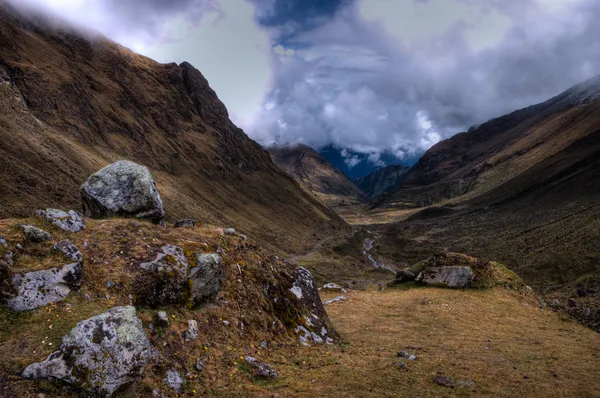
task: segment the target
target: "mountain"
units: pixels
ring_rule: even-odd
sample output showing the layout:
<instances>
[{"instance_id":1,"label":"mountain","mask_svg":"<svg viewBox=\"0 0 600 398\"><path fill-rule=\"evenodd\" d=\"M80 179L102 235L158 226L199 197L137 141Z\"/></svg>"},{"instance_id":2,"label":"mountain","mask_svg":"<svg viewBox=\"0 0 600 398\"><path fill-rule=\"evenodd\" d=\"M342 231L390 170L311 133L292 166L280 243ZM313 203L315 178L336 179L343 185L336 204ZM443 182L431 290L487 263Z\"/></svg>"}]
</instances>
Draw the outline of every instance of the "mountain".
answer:
<instances>
[{"instance_id":1,"label":"mountain","mask_svg":"<svg viewBox=\"0 0 600 398\"><path fill-rule=\"evenodd\" d=\"M567 90L561 94L543 103L525 108L487 122L435 145L422 156L400 187L395 192L384 199L381 204L398 204L410 207L427 205L466 195L473 197L490 191L521 175L535 165L541 164L596 131L598 127L598 103L600 99L600 75ZM530 184L538 184L539 176L533 175Z\"/></svg>"},{"instance_id":2,"label":"mountain","mask_svg":"<svg viewBox=\"0 0 600 398\"><path fill-rule=\"evenodd\" d=\"M51 207L81 209L79 186L90 174L119 159L127 159L150 167L164 200L168 220L190 217L217 225L233 225L261 242L288 251L307 250L321 237L346 228L346 224L333 212L306 193L271 161L269 154L230 121L227 110L201 73L190 64L161 64L101 37L81 34L39 16L24 16L9 5L0 4L0 182L0 218L29 215L37 208Z\"/></svg>"},{"instance_id":3,"label":"mountain","mask_svg":"<svg viewBox=\"0 0 600 398\"><path fill-rule=\"evenodd\" d=\"M347 176L322 157L318 152L311 148L304 145L298 145L289 147L272 147L268 149L274 162L277 165L295 179L310 193L331 207L342 204L353 204L360 203L365 199L365 195L349 180Z\"/></svg>"},{"instance_id":4,"label":"mountain","mask_svg":"<svg viewBox=\"0 0 600 398\"><path fill-rule=\"evenodd\" d=\"M410 168L402 165L390 165L374 171L366 176L358 178L353 181L359 188L371 198L375 198L384 193L387 193L393 191L404 181L410 170Z\"/></svg>"},{"instance_id":5,"label":"mountain","mask_svg":"<svg viewBox=\"0 0 600 398\"><path fill-rule=\"evenodd\" d=\"M340 170L352 180L365 176L381 168L382 166L402 163L404 165L411 166L417 162L421 154L417 154L399 159L390 151L383 151L376 162L369 159L369 154L361 153L348 148L341 148L331 145L329 145L319 150L319 153L330 163L336 168Z\"/></svg>"},{"instance_id":6,"label":"mountain","mask_svg":"<svg viewBox=\"0 0 600 398\"><path fill-rule=\"evenodd\" d=\"M388 252L379 254L397 261L415 261L437 247L503 262L520 276L549 302L557 301L555 307L587 324L600 329L600 287L600 267L598 259L600 236L600 76L582 83L547 101L489 121L468 132L459 134L432 147L413 168L403 184L390 195L385 195L374 205L381 211L415 208L408 219L381 228L381 247L389 247Z\"/></svg>"}]
</instances>

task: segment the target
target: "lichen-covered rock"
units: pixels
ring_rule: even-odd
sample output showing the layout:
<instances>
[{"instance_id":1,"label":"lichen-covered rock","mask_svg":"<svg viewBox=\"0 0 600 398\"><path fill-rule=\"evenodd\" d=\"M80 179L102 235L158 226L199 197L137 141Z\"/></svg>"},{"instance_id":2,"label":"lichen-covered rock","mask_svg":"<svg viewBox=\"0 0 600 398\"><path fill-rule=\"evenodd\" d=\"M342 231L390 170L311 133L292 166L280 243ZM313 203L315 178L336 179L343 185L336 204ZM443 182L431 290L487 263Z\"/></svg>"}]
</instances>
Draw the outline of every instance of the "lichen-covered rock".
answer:
<instances>
[{"instance_id":1,"label":"lichen-covered rock","mask_svg":"<svg viewBox=\"0 0 600 398\"><path fill-rule=\"evenodd\" d=\"M169 322L167 314L165 311L158 311L157 315L156 316L156 324L158 327L162 327L164 328L169 326Z\"/></svg>"},{"instance_id":2,"label":"lichen-covered rock","mask_svg":"<svg viewBox=\"0 0 600 398\"><path fill-rule=\"evenodd\" d=\"M212 297L220 291L223 285L225 278L225 269L221 257L215 253L206 254L196 253L196 263L195 267L191 269L189 277L189 284L191 291L191 301L192 305L196 305L200 303L204 300Z\"/></svg>"},{"instance_id":3,"label":"lichen-covered rock","mask_svg":"<svg viewBox=\"0 0 600 398\"><path fill-rule=\"evenodd\" d=\"M271 365L264 362L262 362L255 358L251 356L245 356L246 361L254 370L254 376L256 377L270 379L277 379L278 375Z\"/></svg>"},{"instance_id":4,"label":"lichen-covered rock","mask_svg":"<svg viewBox=\"0 0 600 398\"><path fill-rule=\"evenodd\" d=\"M165 382L174 390L178 393L179 393L183 384L183 379L180 374L180 373L175 370L172 369L167 371L167 374L165 378Z\"/></svg>"},{"instance_id":5,"label":"lichen-covered rock","mask_svg":"<svg viewBox=\"0 0 600 398\"><path fill-rule=\"evenodd\" d=\"M51 223L62 230L75 233L84 229L85 225L83 217L73 210L66 211L55 209L50 209L36 211L36 215L43 217L46 221Z\"/></svg>"},{"instance_id":6,"label":"lichen-covered rock","mask_svg":"<svg viewBox=\"0 0 600 398\"><path fill-rule=\"evenodd\" d=\"M136 297L141 304L152 306L177 303L182 301L186 293L185 284L187 277L189 264L184 252L180 247L172 245L166 245L162 247L162 252L157 255L156 259L150 262L139 264L143 274L136 283Z\"/></svg>"},{"instance_id":7,"label":"lichen-covered rock","mask_svg":"<svg viewBox=\"0 0 600 398\"><path fill-rule=\"evenodd\" d=\"M51 240L52 238L51 234L46 231L30 225L20 225L20 228L23 234L28 241L35 243L43 242Z\"/></svg>"},{"instance_id":8,"label":"lichen-covered rock","mask_svg":"<svg viewBox=\"0 0 600 398\"><path fill-rule=\"evenodd\" d=\"M469 287L473 279L473 272L469 266L446 266L444 267L427 267L417 276L416 281L429 285L452 288L464 288Z\"/></svg>"},{"instance_id":9,"label":"lichen-covered rock","mask_svg":"<svg viewBox=\"0 0 600 398\"><path fill-rule=\"evenodd\" d=\"M122 160L107 166L91 176L85 182L80 188L85 216L97 218L116 216L143 218L158 222L162 221L164 217L164 211L163 204L150 171L145 167L126 160Z\"/></svg>"},{"instance_id":10,"label":"lichen-covered rock","mask_svg":"<svg viewBox=\"0 0 600 398\"><path fill-rule=\"evenodd\" d=\"M286 292L273 298L273 303L277 314L279 314L282 323L295 331L301 343L308 345L312 342L317 343L332 343L338 337L330 323L312 276L309 271L301 266L294 271L285 288Z\"/></svg>"},{"instance_id":11,"label":"lichen-covered rock","mask_svg":"<svg viewBox=\"0 0 600 398\"><path fill-rule=\"evenodd\" d=\"M63 240L54 245L54 250L61 252L66 258L76 261L81 262L83 258L82 254L79 250L73 243L68 240Z\"/></svg>"},{"instance_id":12,"label":"lichen-covered rock","mask_svg":"<svg viewBox=\"0 0 600 398\"><path fill-rule=\"evenodd\" d=\"M149 359L151 347L140 320L137 316L135 308L131 306L113 308L106 312L78 323L63 339L59 350L53 353L44 361L30 365L22 372L22 376L29 379L42 379L59 380L76 386L89 393L109 397L113 395L117 389L141 376Z\"/></svg>"},{"instance_id":13,"label":"lichen-covered rock","mask_svg":"<svg viewBox=\"0 0 600 398\"><path fill-rule=\"evenodd\" d=\"M192 341L197 339L199 335L198 324L196 320L188 320L188 328L184 333L184 339L187 341Z\"/></svg>"},{"instance_id":14,"label":"lichen-covered rock","mask_svg":"<svg viewBox=\"0 0 600 398\"><path fill-rule=\"evenodd\" d=\"M77 290L81 287L82 277L82 265L80 261L66 265L61 268L54 268L22 274L18 274L12 275L10 282L12 289L5 302L6 307L14 311L20 312L30 310L47 305L52 302L63 301L72 290Z\"/></svg>"},{"instance_id":15,"label":"lichen-covered rock","mask_svg":"<svg viewBox=\"0 0 600 398\"><path fill-rule=\"evenodd\" d=\"M179 220L175 222L174 227L177 228L183 228L181 227L191 228L195 226L197 222L197 220L191 219L182 219L184 220Z\"/></svg>"}]
</instances>

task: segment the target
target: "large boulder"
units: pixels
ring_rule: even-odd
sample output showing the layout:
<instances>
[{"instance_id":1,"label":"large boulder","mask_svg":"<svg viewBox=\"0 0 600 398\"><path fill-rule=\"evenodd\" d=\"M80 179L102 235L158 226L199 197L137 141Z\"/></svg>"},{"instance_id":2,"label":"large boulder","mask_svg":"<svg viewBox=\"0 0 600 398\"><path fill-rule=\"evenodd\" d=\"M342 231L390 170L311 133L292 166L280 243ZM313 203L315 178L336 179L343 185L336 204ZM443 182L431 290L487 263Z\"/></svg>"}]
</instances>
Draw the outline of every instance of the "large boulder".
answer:
<instances>
[{"instance_id":1,"label":"large boulder","mask_svg":"<svg viewBox=\"0 0 600 398\"><path fill-rule=\"evenodd\" d=\"M470 267L466 266L446 266L442 267L427 267L417 276L416 281L429 285L452 288L464 288L469 287L473 279L474 274Z\"/></svg>"},{"instance_id":2,"label":"large boulder","mask_svg":"<svg viewBox=\"0 0 600 398\"><path fill-rule=\"evenodd\" d=\"M88 178L80 188L85 216L99 218L114 216L132 217L149 219L155 222L163 221L164 213L163 204L150 171L145 167L126 160L122 160L109 165L99 171Z\"/></svg>"},{"instance_id":3,"label":"large boulder","mask_svg":"<svg viewBox=\"0 0 600 398\"><path fill-rule=\"evenodd\" d=\"M220 291L223 285L225 278L225 269L221 257L215 253L206 254L196 253L196 263L195 267L191 269L189 277L190 281L189 285L191 290L191 297L192 305L196 305L200 303L204 300L212 297Z\"/></svg>"},{"instance_id":4,"label":"large boulder","mask_svg":"<svg viewBox=\"0 0 600 398\"><path fill-rule=\"evenodd\" d=\"M82 275L82 263L79 261L74 263L68 264L60 268L54 268L22 274L11 275L9 284L11 288L8 292L3 292L3 295L9 297L5 299L5 306L14 311L20 312L30 310L47 305L52 302L56 302L64 300L72 290L77 290L81 287Z\"/></svg>"},{"instance_id":5,"label":"large boulder","mask_svg":"<svg viewBox=\"0 0 600 398\"><path fill-rule=\"evenodd\" d=\"M82 216L73 210L66 212L62 210L54 209L50 209L36 211L36 215L44 218L47 222L51 223L60 229L69 232L79 232L85 228L85 224Z\"/></svg>"},{"instance_id":6,"label":"large boulder","mask_svg":"<svg viewBox=\"0 0 600 398\"><path fill-rule=\"evenodd\" d=\"M138 301L142 304L148 305L153 307L168 304L180 303L184 298L186 291L185 287L187 279L189 264L184 252L180 247L172 245L166 245L162 247L162 252L157 255L156 259L150 262L139 264L142 271L141 277L136 284Z\"/></svg>"},{"instance_id":7,"label":"large boulder","mask_svg":"<svg viewBox=\"0 0 600 398\"><path fill-rule=\"evenodd\" d=\"M131 306L113 308L106 312L78 323L63 339L59 350L49 355L46 360L29 365L22 373L23 377L30 379L42 379L59 380L76 386L88 393L108 397L112 396L119 388L141 376L149 360L151 347L143 328L141 320L137 317L135 308Z\"/></svg>"},{"instance_id":8,"label":"large boulder","mask_svg":"<svg viewBox=\"0 0 600 398\"><path fill-rule=\"evenodd\" d=\"M274 299L274 304L275 310L283 324L288 327L293 328L301 343L305 345L310 345L310 343L332 343L338 337L330 323L312 276L308 270L302 267L298 267L294 272L291 278L288 282L289 284L284 287L287 291L283 294L278 294Z\"/></svg>"}]
</instances>

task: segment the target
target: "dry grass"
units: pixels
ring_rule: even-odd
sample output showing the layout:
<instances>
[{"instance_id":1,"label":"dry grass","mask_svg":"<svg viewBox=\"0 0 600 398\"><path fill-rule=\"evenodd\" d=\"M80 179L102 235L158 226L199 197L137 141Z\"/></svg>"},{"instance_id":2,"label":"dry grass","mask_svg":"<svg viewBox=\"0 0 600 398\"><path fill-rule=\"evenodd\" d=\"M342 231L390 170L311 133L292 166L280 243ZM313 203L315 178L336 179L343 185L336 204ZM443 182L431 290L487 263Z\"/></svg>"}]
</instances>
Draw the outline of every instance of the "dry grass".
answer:
<instances>
[{"instance_id":1,"label":"dry grass","mask_svg":"<svg viewBox=\"0 0 600 398\"><path fill-rule=\"evenodd\" d=\"M348 300L327 306L330 318L346 343L338 346L284 349L270 353L270 359L282 376L279 382L264 386L260 392L239 385L233 394L265 396L269 393L281 396L380 397L403 396L416 397L468 396L523 397L600 397L600 341L598 334L570 321L562 320L553 312L542 310L514 293L501 289L478 291L462 291L431 288L417 288L407 290L389 289L382 293L378 291L355 291L347 294ZM454 378L459 386L452 388L437 386L432 380L437 374ZM398 358L396 352L406 349L417 356L415 362ZM404 370L394 364L404 361L409 369ZM407 348L421 346L419 350Z\"/></svg>"}]
</instances>

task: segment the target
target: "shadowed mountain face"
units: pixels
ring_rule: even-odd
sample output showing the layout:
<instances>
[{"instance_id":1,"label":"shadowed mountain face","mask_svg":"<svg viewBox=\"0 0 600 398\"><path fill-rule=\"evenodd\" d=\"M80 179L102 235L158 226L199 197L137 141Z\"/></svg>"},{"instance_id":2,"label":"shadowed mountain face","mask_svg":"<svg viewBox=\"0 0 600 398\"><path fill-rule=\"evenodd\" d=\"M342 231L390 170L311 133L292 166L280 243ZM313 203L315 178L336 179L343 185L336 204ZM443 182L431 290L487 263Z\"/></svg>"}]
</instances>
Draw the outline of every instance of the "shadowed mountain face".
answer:
<instances>
[{"instance_id":1,"label":"shadowed mountain face","mask_svg":"<svg viewBox=\"0 0 600 398\"><path fill-rule=\"evenodd\" d=\"M0 217L29 215L37 208L54 207L80 209L79 186L89 175L115 160L126 159L148 166L152 171L164 200L168 220L189 217L219 225L233 225L258 239L288 251L305 250L321 236L347 227L339 217L301 189L295 182L273 164L268 154L230 121L225 107L199 71L189 64L160 64L100 37L85 37L68 29L52 26L42 18L23 17L8 5L0 5L0 181Z\"/></svg>"},{"instance_id":2,"label":"shadowed mountain face","mask_svg":"<svg viewBox=\"0 0 600 398\"><path fill-rule=\"evenodd\" d=\"M274 162L303 186L307 192L312 194L328 205L332 206L361 203L365 197L364 193L351 182L346 175L332 165L313 149L303 145L298 145L291 147L273 147L268 149Z\"/></svg>"},{"instance_id":3,"label":"shadowed mountain face","mask_svg":"<svg viewBox=\"0 0 600 398\"><path fill-rule=\"evenodd\" d=\"M382 194L394 191L404 180L410 171L409 167L398 165L389 165L373 172L363 177L353 180L354 183L365 193L371 198L376 198Z\"/></svg>"}]
</instances>

